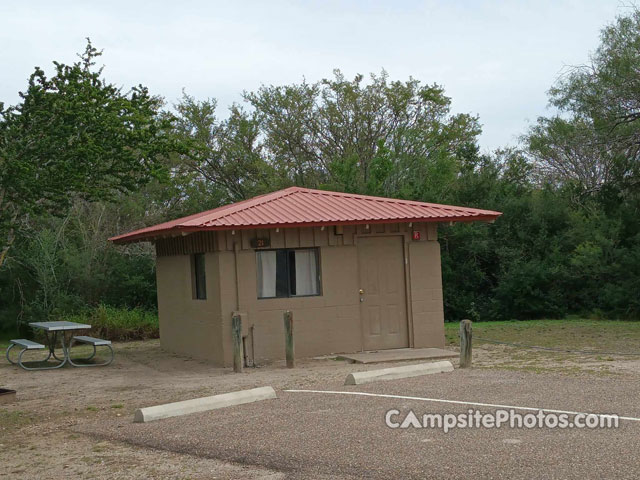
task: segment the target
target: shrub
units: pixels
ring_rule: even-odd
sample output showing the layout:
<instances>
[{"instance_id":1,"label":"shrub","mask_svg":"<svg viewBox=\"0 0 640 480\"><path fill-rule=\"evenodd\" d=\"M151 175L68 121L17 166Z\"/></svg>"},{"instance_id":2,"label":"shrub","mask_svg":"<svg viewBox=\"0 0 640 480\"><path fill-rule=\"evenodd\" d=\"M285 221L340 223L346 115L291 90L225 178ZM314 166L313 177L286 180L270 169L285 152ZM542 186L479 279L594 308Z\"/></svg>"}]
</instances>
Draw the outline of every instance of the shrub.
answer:
<instances>
[{"instance_id":1,"label":"shrub","mask_svg":"<svg viewBox=\"0 0 640 480\"><path fill-rule=\"evenodd\" d=\"M159 328L158 317L156 313L137 308L133 309L118 308L104 305L100 305L94 309L79 314L63 315L57 319L62 320L85 323L92 325L91 335L110 340L119 341L140 340L159 337Z\"/></svg>"}]
</instances>

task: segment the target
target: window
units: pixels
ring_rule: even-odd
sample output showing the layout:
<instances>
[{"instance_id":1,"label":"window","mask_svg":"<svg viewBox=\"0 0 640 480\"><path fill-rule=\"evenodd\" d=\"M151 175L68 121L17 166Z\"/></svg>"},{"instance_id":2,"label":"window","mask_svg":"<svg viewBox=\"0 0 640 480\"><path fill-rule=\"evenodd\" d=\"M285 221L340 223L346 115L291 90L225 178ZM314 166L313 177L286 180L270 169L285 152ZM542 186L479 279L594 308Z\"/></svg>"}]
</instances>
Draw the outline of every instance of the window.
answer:
<instances>
[{"instance_id":1,"label":"window","mask_svg":"<svg viewBox=\"0 0 640 480\"><path fill-rule=\"evenodd\" d=\"M205 255L201 253L192 255L192 287L193 299L204 300L206 299L206 286L205 263Z\"/></svg>"},{"instance_id":2,"label":"window","mask_svg":"<svg viewBox=\"0 0 640 480\"><path fill-rule=\"evenodd\" d=\"M289 249L256 251L257 269L257 282L258 298L273 298L320 295L320 276L318 256L318 249Z\"/></svg>"}]
</instances>

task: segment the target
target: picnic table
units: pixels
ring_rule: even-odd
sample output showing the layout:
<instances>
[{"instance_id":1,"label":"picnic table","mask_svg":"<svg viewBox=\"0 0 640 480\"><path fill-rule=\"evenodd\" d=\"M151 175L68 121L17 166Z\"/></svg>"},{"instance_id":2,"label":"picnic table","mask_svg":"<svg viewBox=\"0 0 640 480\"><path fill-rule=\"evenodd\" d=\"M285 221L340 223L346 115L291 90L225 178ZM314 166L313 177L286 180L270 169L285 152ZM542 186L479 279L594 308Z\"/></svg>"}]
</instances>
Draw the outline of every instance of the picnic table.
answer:
<instances>
[{"instance_id":1,"label":"picnic table","mask_svg":"<svg viewBox=\"0 0 640 480\"><path fill-rule=\"evenodd\" d=\"M49 360L52 356L61 363L51 368L59 368L63 366L69 361L70 357L69 349L71 341L72 332L74 331L91 329L91 325L67 321L48 321L44 322L30 322L28 325L35 329L39 329L44 331L49 351L49 355L45 361ZM61 359L56 355L55 350L57 343L59 332L60 335L63 358ZM66 336L69 336L68 341Z\"/></svg>"},{"instance_id":2,"label":"picnic table","mask_svg":"<svg viewBox=\"0 0 640 480\"><path fill-rule=\"evenodd\" d=\"M87 336L74 335L74 332L92 329L91 325L67 321L48 321L44 322L29 322L30 327L44 331L48 352L48 357L42 361L46 362L52 357L59 362L57 365L41 367L26 367L22 361L22 356L26 351L46 348L45 346L33 341L22 339L11 340L5 356L10 362L18 365L27 370L40 370L61 368L68 363L73 366L97 366L108 365L113 361L114 353L110 341ZM111 356L106 362L95 364L80 364L71 358L71 347L74 342L91 345L94 351L89 357L81 359L87 361L92 360L96 353L96 347L105 347L109 349ZM15 346L21 347L17 362L12 361L9 355L11 350ZM60 337L62 359L56 353L56 347L58 343Z\"/></svg>"}]
</instances>

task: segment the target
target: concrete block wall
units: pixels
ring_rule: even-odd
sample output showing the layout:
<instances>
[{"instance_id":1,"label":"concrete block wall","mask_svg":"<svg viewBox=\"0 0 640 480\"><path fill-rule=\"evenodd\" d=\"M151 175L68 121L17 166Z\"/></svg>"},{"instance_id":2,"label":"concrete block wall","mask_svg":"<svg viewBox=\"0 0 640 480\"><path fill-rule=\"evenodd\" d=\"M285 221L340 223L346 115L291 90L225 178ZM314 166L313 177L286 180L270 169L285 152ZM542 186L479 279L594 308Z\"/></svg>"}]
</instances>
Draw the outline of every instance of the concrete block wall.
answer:
<instances>
[{"instance_id":1,"label":"concrete block wall","mask_svg":"<svg viewBox=\"0 0 640 480\"><path fill-rule=\"evenodd\" d=\"M407 310L410 338L414 347L444 347L444 325L440 255L435 224L419 224L409 227L405 224L384 224L369 226L345 227L340 235L334 227L319 228L226 232L210 232L192 240L187 236L175 240L167 239L161 247L157 260L158 298L162 347L171 352L209 360L219 365L230 366L232 362L231 335L231 314L235 311L246 312L249 325L242 326L245 332L253 324L255 360L260 363L284 358L284 328L282 315L284 310L293 310L296 356L303 357L361 350L363 345L360 315L357 243L359 236L398 235L403 236L407 275ZM257 299L256 259L255 250L250 247L251 237L270 237L270 248L319 247L323 295L314 297ZM191 288L191 262L189 252L195 252L207 248L206 260L207 300L193 300ZM419 241L411 240L413 230L422 233Z\"/></svg>"}]
</instances>

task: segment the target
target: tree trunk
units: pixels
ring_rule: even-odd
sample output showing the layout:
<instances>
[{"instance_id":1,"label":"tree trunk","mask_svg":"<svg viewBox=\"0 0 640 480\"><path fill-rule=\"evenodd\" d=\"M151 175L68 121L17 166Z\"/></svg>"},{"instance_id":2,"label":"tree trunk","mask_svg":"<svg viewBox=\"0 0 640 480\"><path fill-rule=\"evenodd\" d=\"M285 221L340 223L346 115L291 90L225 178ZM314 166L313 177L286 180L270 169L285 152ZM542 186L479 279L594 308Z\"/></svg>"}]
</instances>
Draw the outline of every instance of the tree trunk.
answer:
<instances>
[{"instance_id":1,"label":"tree trunk","mask_svg":"<svg viewBox=\"0 0 640 480\"><path fill-rule=\"evenodd\" d=\"M1 269L7 257L8 252L15 240L15 232L13 227L10 227L7 236L5 244L0 252L0 269Z\"/></svg>"}]
</instances>

